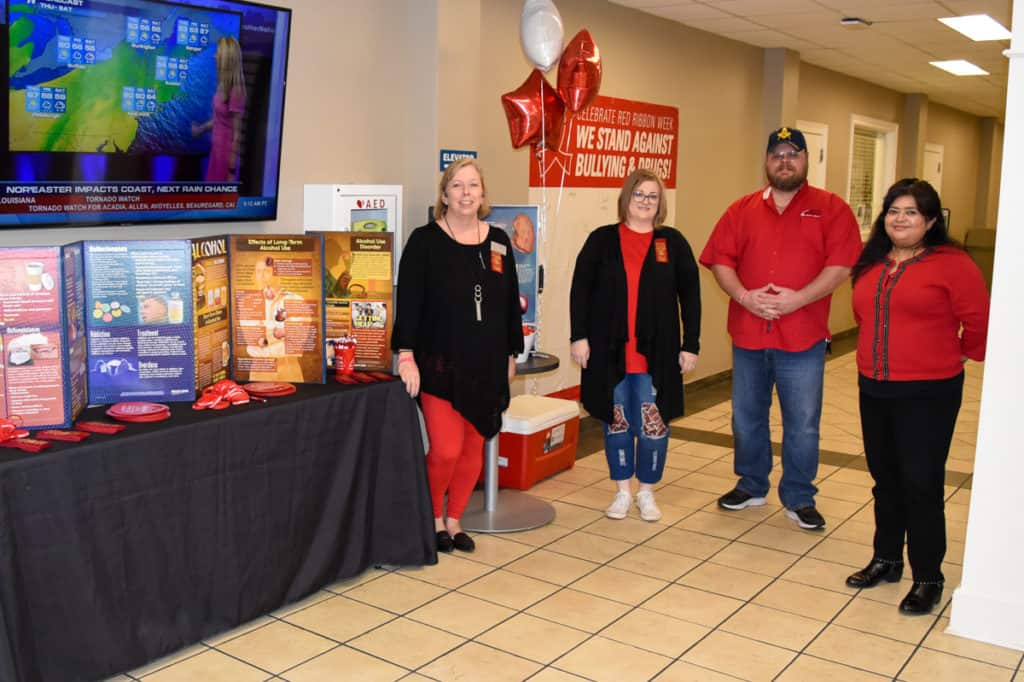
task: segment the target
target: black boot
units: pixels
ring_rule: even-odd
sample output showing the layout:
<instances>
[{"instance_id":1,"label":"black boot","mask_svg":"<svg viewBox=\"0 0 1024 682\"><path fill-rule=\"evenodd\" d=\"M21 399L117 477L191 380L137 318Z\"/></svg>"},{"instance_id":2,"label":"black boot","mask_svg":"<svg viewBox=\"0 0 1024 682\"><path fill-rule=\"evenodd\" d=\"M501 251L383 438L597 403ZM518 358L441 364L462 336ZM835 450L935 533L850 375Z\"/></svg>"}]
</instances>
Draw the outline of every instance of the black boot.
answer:
<instances>
[{"instance_id":1,"label":"black boot","mask_svg":"<svg viewBox=\"0 0 1024 682\"><path fill-rule=\"evenodd\" d=\"M918 615L930 613L940 602L943 590L943 582L914 582L913 586L910 591L900 604L899 609L901 613Z\"/></svg>"},{"instance_id":2,"label":"black boot","mask_svg":"<svg viewBox=\"0 0 1024 682\"><path fill-rule=\"evenodd\" d=\"M855 588L870 588L875 586L883 579L888 582L897 582L901 579L903 570L903 562L893 562L875 558L864 568L850 575L846 580L847 586Z\"/></svg>"}]
</instances>

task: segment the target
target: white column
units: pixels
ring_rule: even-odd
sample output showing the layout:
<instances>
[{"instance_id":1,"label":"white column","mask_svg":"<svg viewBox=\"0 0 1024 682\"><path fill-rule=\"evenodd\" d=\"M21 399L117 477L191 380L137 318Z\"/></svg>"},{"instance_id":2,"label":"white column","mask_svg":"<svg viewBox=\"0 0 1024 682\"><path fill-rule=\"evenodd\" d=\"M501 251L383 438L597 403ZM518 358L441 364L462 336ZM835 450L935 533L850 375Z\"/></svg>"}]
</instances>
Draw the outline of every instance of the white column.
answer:
<instances>
[{"instance_id":1,"label":"white column","mask_svg":"<svg viewBox=\"0 0 1024 682\"><path fill-rule=\"evenodd\" d=\"M1021 417L1020 397L1024 381L1024 359L1021 349L1024 332L1024 308L1021 304L1021 294L1024 290L1024 270L1018 262L1024 253L1024 191L1003 191L1000 196L988 346L961 587L954 594L949 633L1008 647L1024 650L1024 512L1021 507L1024 490L1024 421ZM1014 0L1013 37L1011 41L1002 174L1002 188L1024 187L1024 0Z\"/></svg>"}]
</instances>

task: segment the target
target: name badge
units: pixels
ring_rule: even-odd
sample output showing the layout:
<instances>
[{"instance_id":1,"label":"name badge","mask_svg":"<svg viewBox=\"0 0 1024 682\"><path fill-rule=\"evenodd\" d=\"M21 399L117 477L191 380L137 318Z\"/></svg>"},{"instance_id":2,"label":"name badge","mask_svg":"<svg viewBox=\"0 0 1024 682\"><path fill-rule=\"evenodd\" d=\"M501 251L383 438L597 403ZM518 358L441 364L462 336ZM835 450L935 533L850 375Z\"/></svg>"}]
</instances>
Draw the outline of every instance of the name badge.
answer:
<instances>
[{"instance_id":1,"label":"name badge","mask_svg":"<svg viewBox=\"0 0 1024 682\"><path fill-rule=\"evenodd\" d=\"M501 274L503 273L503 253L505 249L503 246L501 254L495 249L492 248L490 255L491 266L491 270L496 273Z\"/></svg>"},{"instance_id":2,"label":"name badge","mask_svg":"<svg viewBox=\"0 0 1024 682\"><path fill-rule=\"evenodd\" d=\"M496 253L495 252L501 256L505 256L507 252L506 247L502 244L498 242L492 240L490 244L492 253Z\"/></svg>"},{"instance_id":3,"label":"name badge","mask_svg":"<svg viewBox=\"0 0 1024 682\"><path fill-rule=\"evenodd\" d=\"M817 209L807 209L803 211L799 214L803 217L822 218L822 212Z\"/></svg>"},{"instance_id":4,"label":"name badge","mask_svg":"<svg viewBox=\"0 0 1024 682\"><path fill-rule=\"evenodd\" d=\"M668 263L669 261L667 246L667 242L664 238L654 239L656 262L661 263Z\"/></svg>"}]
</instances>

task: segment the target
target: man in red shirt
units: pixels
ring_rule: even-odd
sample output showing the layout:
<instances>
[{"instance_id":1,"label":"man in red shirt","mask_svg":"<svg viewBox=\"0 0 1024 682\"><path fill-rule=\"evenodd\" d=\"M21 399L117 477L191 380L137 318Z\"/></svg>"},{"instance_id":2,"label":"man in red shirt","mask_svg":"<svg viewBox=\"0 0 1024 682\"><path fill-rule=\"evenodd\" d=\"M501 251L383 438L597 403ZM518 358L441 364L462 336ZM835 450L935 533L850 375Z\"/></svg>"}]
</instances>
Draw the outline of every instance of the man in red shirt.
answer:
<instances>
[{"instance_id":1,"label":"man in red shirt","mask_svg":"<svg viewBox=\"0 0 1024 682\"><path fill-rule=\"evenodd\" d=\"M805 138L798 129L783 127L769 135L765 163L768 186L734 202L718 221L699 262L710 269L720 287L730 296L728 329L733 341L732 421L735 444L734 471L740 477L735 488L719 499L719 507L731 510L763 505L770 486L768 477L772 467L769 416L773 386L777 389L783 419L782 476L778 493L789 517L805 529L822 529L826 523L814 504L819 450L819 436L825 352L829 337L828 318L831 292L847 278L862 249L859 228L850 207L838 196L806 184L808 162Z\"/></svg>"}]
</instances>

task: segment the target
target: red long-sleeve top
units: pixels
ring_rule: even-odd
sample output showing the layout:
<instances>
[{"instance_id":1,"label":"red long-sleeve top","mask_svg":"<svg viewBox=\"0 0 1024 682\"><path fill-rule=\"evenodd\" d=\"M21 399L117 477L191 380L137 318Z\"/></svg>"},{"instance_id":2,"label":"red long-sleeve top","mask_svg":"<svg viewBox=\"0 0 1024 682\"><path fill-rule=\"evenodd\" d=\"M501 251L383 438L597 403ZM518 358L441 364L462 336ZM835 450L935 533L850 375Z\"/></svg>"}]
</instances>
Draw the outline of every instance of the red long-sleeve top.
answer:
<instances>
[{"instance_id":1,"label":"red long-sleeve top","mask_svg":"<svg viewBox=\"0 0 1024 682\"><path fill-rule=\"evenodd\" d=\"M626 373L646 373L648 369L646 357L637 351L636 322L641 271L653 238L653 231L645 233L635 232L624 224L619 223L619 234L627 285L628 339L625 346Z\"/></svg>"},{"instance_id":2,"label":"red long-sleeve top","mask_svg":"<svg viewBox=\"0 0 1024 682\"><path fill-rule=\"evenodd\" d=\"M887 260L868 269L854 283L852 301L855 319L859 327L857 354L858 371L863 376L882 381L906 381L947 379L962 372L962 356L979 361L984 360L988 321L989 298L981 271L964 251L951 247L936 247L897 265Z\"/></svg>"}]
</instances>

